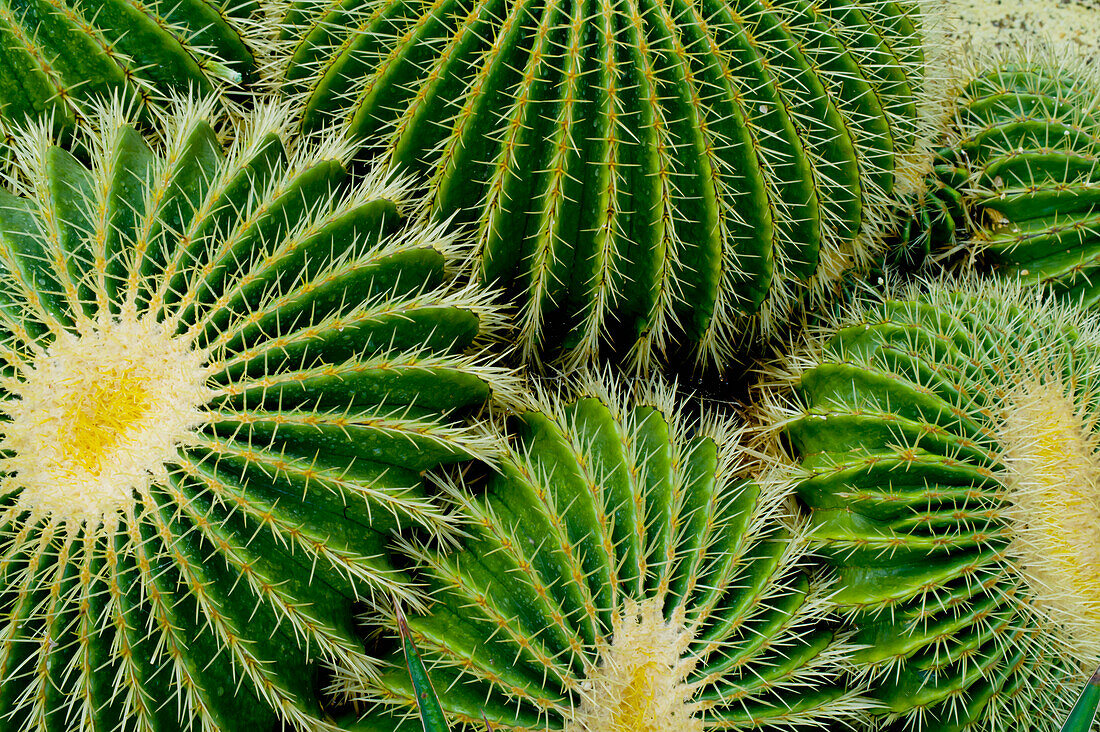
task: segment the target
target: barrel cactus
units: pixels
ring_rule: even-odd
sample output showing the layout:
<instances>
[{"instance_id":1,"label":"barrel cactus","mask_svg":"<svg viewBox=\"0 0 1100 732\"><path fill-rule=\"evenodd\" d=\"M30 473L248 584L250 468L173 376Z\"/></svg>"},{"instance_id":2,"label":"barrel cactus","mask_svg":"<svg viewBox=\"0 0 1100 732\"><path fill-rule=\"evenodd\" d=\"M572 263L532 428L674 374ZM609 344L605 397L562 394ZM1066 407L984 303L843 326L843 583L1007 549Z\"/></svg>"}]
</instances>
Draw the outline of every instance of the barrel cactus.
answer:
<instances>
[{"instance_id":1,"label":"barrel cactus","mask_svg":"<svg viewBox=\"0 0 1100 732\"><path fill-rule=\"evenodd\" d=\"M921 159L934 114L927 93L937 74L923 4L912 0L745 0L704 2L612 0L506 3L501 0L443 0L414 7L398 0L327 3L291 0L282 19L282 90L298 102L306 132L338 126L363 139L365 153L423 177L436 215L455 218L475 233L478 270L483 281L504 286L519 305L519 345L529 360L582 363L603 353L645 369L672 348L707 365L722 365L747 339L768 331L811 292L863 257L887 215L887 203L913 160Z\"/></svg>"},{"instance_id":2,"label":"barrel cactus","mask_svg":"<svg viewBox=\"0 0 1100 732\"><path fill-rule=\"evenodd\" d=\"M127 0L21 0L0 5L0 116L19 122L50 112L56 122L71 122L81 115L87 100L123 90L137 99L148 101L162 100L167 93L207 93L231 83L252 81L257 72L256 52L244 39L259 36L249 28L254 25L255 0L149 0L140 3Z\"/></svg>"},{"instance_id":3,"label":"barrel cactus","mask_svg":"<svg viewBox=\"0 0 1100 732\"><path fill-rule=\"evenodd\" d=\"M224 152L209 122L211 105L189 104L166 117L158 144L150 148L115 103L94 113L78 142L86 163L52 143L45 122L30 128L12 142L18 169L13 192L0 192L0 351L3 355L0 525L0 728L25 732L125 729L158 731L332 729L317 691L335 663L348 675L371 673L371 663L355 636L353 604L395 596L416 606L413 590L382 557L387 534L408 526L428 535L447 535L453 522L424 492L420 470L471 456L492 458L494 442L460 418L496 394L505 399L512 381L476 353L498 320L484 295L446 285L443 275L456 245L436 227L400 228L408 190L397 180L378 174L339 192L350 147L337 142L288 151L286 111L263 106Z\"/></svg>"},{"instance_id":4,"label":"barrel cactus","mask_svg":"<svg viewBox=\"0 0 1100 732\"><path fill-rule=\"evenodd\" d=\"M919 283L908 290L859 305L812 337L762 388L764 419L797 455L798 496L810 509L818 549L836 569L838 590L834 598L864 647L854 659L876 681L871 695L882 704L884 729L1004 731L1056 729L1100 655L1100 453L1100 325L1094 317L1016 281L981 282L965 279L955 283Z\"/></svg>"},{"instance_id":5,"label":"barrel cactus","mask_svg":"<svg viewBox=\"0 0 1100 732\"><path fill-rule=\"evenodd\" d=\"M989 63L963 90L958 103L958 139L951 146L956 160L969 168L968 197L977 229L972 246L980 260L1002 274L1048 285L1066 297L1093 306L1100 298L1100 171L1097 162L1100 151L1100 73L1076 60L1073 54L1048 48L1023 54L1019 51Z\"/></svg>"},{"instance_id":6,"label":"barrel cactus","mask_svg":"<svg viewBox=\"0 0 1100 732\"><path fill-rule=\"evenodd\" d=\"M966 195L969 182L969 170L950 148L937 151L931 170L915 193L902 203L902 212L895 235L888 238L888 260L893 267L905 270L921 269L934 264L949 266L960 260L970 260L970 239L972 228Z\"/></svg>"},{"instance_id":7,"label":"barrel cactus","mask_svg":"<svg viewBox=\"0 0 1100 732\"><path fill-rule=\"evenodd\" d=\"M829 590L805 574L805 531L789 512L789 484L749 476L751 461L735 425L709 412L696 422L668 386L638 387L633 395L607 378L589 375L572 386L539 393L536 408L518 416L500 470L443 481L468 523L465 538L455 552L411 541L408 550L432 601L427 614L410 614L408 623L446 715L457 730L568 730L572 732L698 731L790 727L849 719L864 705L855 689L842 684L848 645L821 621ZM375 709L355 730L421 730L413 685L399 646L390 669L364 688L352 680L341 685L352 698ZM397 617L386 623L391 637L398 637Z\"/></svg>"}]
</instances>

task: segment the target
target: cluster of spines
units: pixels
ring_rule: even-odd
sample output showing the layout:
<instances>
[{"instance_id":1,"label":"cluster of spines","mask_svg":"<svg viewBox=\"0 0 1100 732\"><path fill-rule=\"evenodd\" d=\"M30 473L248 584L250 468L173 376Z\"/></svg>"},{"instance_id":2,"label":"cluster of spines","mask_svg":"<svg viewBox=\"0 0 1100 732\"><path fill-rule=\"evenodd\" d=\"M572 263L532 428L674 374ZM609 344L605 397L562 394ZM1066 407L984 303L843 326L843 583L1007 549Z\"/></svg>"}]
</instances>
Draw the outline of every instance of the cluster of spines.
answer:
<instances>
[{"instance_id":1,"label":"cluster of spines","mask_svg":"<svg viewBox=\"0 0 1100 732\"><path fill-rule=\"evenodd\" d=\"M838 572L834 601L865 648L854 657L875 680L871 695L883 705L881 723L917 730L1008 730L1024 724L1052 727L1062 720L1083 667L1069 627L1038 598L1044 592L1013 550L1022 527L1013 514L1011 490L1018 489L1007 461L1000 424L1016 387L1032 376L1063 380L1082 409L1094 411L1098 372L1094 362L1097 332L1076 311L1014 282L961 281L951 285L923 282L850 307L843 315L820 327L783 365L773 367L761 395L762 423L789 440L799 459L799 496L811 509L817 549Z\"/></svg>"},{"instance_id":2,"label":"cluster of spines","mask_svg":"<svg viewBox=\"0 0 1100 732\"><path fill-rule=\"evenodd\" d=\"M802 525L789 513L788 487L781 482L748 480L740 428L711 412L696 423L672 388L653 382L632 390L603 376L587 375L569 385L537 392L532 411L519 415L498 473L480 478L460 474L443 485L469 523L457 550L420 542L405 547L432 600L427 612L408 620L447 716L464 729L486 724L508 730L676 729L675 719L690 729L787 728L830 720L854 720L865 706L857 685L845 687L846 658L852 649L824 622L829 590L803 572L806 539ZM353 679L344 686L353 699L380 707L366 722L366 729L390 729L403 718L414 729L415 698L403 661L395 654L393 667L365 686ZM618 634L624 625L676 647L672 661L659 664L670 648L624 645ZM382 622L396 636L396 618Z\"/></svg>"},{"instance_id":3,"label":"cluster of spines","mask_svg":"<svg viewBox=\"0 0 1100 732\"><path fill-rule=\"evenodd\" d=\"M891 265L911 271L937 265L947 269L955 262L962 259L970 260L969 239L973 232L969 209L969 202L966 197L969 187L969 172L964 163L957 160L949 149L940 149L936 154L932 169L916 192L902 204L897 228L888 251L888 259Z\"/></svg>"},{"instance_id":4,"label":"cluster of spines","mask_svg":"<svg viewBox=\"0 0 1100 732\"><path fill-rule=\"evenodd\" d=\"M972 63L969 82L962 87L955 102L956 117L934 175L929 178L930 191L922 205L917 205L915 226L908 230L911 256L947 259L965 249L966 259L995 270L1000 275L1041 283L1089 307L1100 295L1093 283L1100 249L1096 211L1100 181L1097 162L1100 151L1100 76L1076 55L1045 46L1016 48L996 55L984 55ZM964 245L956 241L963 232L968 236ZM968 218L959 219L960 209Z\"/></svg>"},{"instance_id":5,"label":"cluster of spines","mask_svg":"<svg viewBox=\"0 0 1100 732\"><path fill-rule=\"evenodd\" d=\"M262 39L255 0L217 3L206 0L160 0L138 4L114 0L35 0L0 7L0 113L8 122L25 123L49 114L57 124L70 125L86 113L88 101L123 92L148 106L164 105L172 94L206 94L257 81L258 51L253 44Z\"/></svg>"},{"instance_id":6,"label":"cluster of spines","mask_svg":"<svg viewBox=\"0 0 1100 732\"><path fill-rule=\"evenodd\" d=\"M433 207L440 216L455 215L475 231L482 280L506 285L521 303L520 344L526 356L584 362L601 353L618 352L643 369L678 342L708 365L721 365L748 339L785 318L806 288L815 291L866 252L885 219L896 176L923 154L932 117L926 92L935 82L935 63L926 52L929 22L913 5L890 2L743 2L731 7L604 0L563 5L439 2L414 13L394 4L290 5L284 16L284 92L301 101L305 130L339 126L362 138L369 154L381 154L395 167L426 173Z\"/></svg>"},{"instance_id":7,"label":"cluster of spines","mask_svg":"<svg viewBox=\"0 0 1100 732\"><path fill-rule=\"evenodd\" d=\"M201 355L209 399L200 425L183 440L161 479L135 479L131 499L96 520L71 520L21 502L20 472L9 473L0 493L0 603L5 621L0 627L0 720L19 729L259 729L280 719L302 729L333 729L315 691L322 668L339 665L352 678L374 672L353 626L352 601L397 597L418 607L417 594L384 559L387 534L412 525L439 537L454 523L422 489L422 469L474 455L491 461L496 442L459 418L494 396L507 399L514 382L477 351L500 321L489 295L448 285L444 270L456 252L454 240L435 226L403 233L399 223L408 204L406 184L380 172L339 192L350 147L340 142L286 150L287 110L273 105L256 111L225 156L209 121L211 105L189 105L168 115L152 148L134 131L134 108L118 102L91 114L77 144L89 165L50 143L48 122L37 124L14 142L17 195L5 193L0 211L0 247L5 295L0 312L7 379L23 380L55 339L151 317ZM19 455L5 454L7 468L14 471Z\"/></svg>"}]
</instances>

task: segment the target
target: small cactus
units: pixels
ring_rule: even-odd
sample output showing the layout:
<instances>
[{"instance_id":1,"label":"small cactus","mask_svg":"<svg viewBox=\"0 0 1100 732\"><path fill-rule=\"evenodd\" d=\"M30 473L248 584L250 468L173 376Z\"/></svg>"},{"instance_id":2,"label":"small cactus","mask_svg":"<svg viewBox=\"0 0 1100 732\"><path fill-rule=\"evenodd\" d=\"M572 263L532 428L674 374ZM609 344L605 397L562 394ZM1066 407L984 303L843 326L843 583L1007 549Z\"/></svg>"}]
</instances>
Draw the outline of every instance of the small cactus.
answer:
<instances>
[{"instance_id":1,"label":"small cactus","mask_svg":"<svg viewBox=\"0 0 1100 732\"><path fill-rule=\"evenodd\" d=\"M952 150L946 149L937 152L930 172L919 189L903 203L897 232L888 249L887 261L892 268L904 271L920 270L935 263L948 267L958 259L966 259L969 238L972 232L965 194L968 184L969 170L956 160Z\"/></svg>"},{"instance_id":2,"label":"small cactus","mask_svg":"<svg viewBox=\"0 0 1100 732\"><path fill-rule=\"evenodd\" d=\"M251 81L258 71L255 53L244 39L255 34L250 29L254 0L152 0L138 3L131 0L24 0L0 4L0 117L19 124L48 113L59 124L69 124L81 116L89 99L122 91L146 102L163 101L170 92L207 94L230 83Z\"/></svg>"},{"instance_id":3,"label":"small cactus","mask_svg":"<svg viewBox=\"0 0 1100 732\"><path fill-rule=\"evenodd\" d=\"M407 548L432 599L427 613L409 616L408 624L451 726L456 730L567 730L571 732L681 732L782 727L852 719L863 705L856 689L842 685L847 647L822 620L829 590L803 572L805 533L789 512L789 485L768 480L752 481L739 429L708 412L694 425L670 388L653 383L632 395L606 377L587 375L569 393L541 392L535 410L519 415L499 472L443 482L469 523L457 551L411 542ZM354 700L376 707L357 730L419 730L418 697L399 647L386 671L365 688L356 679L342 685ZM401 618L389 618L387 630L397 639Z\"/></svg>"},{"instance_id":4,"label":"small cactus","mask_svg":"<svg viewBox=\"0 0 1100 732\"><path fill-rule=\"evenodd\" d=\"M13 140L15 192L0 192L0 348L3 359L0 512L0 728L25 732L126 729L170 732L208 730L333 729L316 691L328 667L339 665L345 675L370 674L372 667L355 634L352 603L396 596L418 608L416 592L381 556L387 532L410 525L429 535L447 534L453 522L424 492L420 470L472 456L491 458L494 442L459 418L512 383L474 351L497 322L486 296L445 285L445 268L456 246L438 227L400 229L407 187L387 176L369 177L340 192L350 148L338 141L288 151L286 110L261 106L225 153L209 123L212 104L186 104L164 119L152 148L130 123L134 117L117 101L96 111L78 139L86 164L51 142L48 121L31 127Z\"/></svg>"},{"instance_id":5,"label":"small cactus","mask_svg":"<svg viewBox=\"0 0 1100 732\"><path fill-rule=\"evenodd\" d=\"M966 195L976 227L971 248L979 261L1004 275L1046 284L1062 295L1090 307L1100 301L1100 166L1100 73L1066 51L1048 47L1041 51L1019 52L989 63L964 87L958 102L957 140L950 145L956 161L969 170Z\"/></svg>"},{"instance_id":6,"label":"small cactus","mask_svg":"<svg viewBox=\"0 0 1100 732\"><path fill-rule=\"evenodd\" d=\"M299 101L305 131L339 126L364 139L365 152L424 176L436 215L456 218L474 232L482 280L504 286L519 304L519 346L536 363L560 358L574 364L612 353L644 371L662 355L693 352L698 363L722 367L750 338L768 333L798 305L807 289L815 293L871 249L896 188L907 186L910 163L923 157L934 108L928 93L937 76L930 23L913 0L743 0L694 4L673 0L615 0L522 2L441 0L413 8L398 0L331 3L291 0L280 24L283 29L283 91Z\"/></svg>"},{"instance_id":7,"label":"small cactus","mask_svg":"<svg viewBox=\"0 0 1100 732\"><path fill-rule=\"evenodd\" d=\"M1055 729L1068 712L1079 684L1100 656L1100 388L1100 322L1018 282L964 280L953 283L919 282L908 290L858 305L813 336L762 388L763 421L797 453L798 496L810 508L818 551L835 567L838 580L836 601L864 647L854 658L876 680L871 694L883 705L884 729L999 732Z\"/></svg>"}]
</instances>

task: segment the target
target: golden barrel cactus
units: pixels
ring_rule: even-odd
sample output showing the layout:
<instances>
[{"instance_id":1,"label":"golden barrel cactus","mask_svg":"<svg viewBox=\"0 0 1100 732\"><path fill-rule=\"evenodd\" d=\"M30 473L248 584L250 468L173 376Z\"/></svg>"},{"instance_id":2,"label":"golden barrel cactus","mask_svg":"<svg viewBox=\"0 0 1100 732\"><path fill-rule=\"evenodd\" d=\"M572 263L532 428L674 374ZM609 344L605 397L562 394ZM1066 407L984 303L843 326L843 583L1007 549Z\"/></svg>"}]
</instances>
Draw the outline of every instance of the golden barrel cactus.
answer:
<instances>
[{"instance_id":1,"label":"golden barrel cactus","mask_svg":"<svg viewBox=\"0 0 1100 732\"><path fill-rule=\"evenodd\" d=\"M123 104L102 107L79 137L78 156L51 143L46 122L15 135L13 190L0 192L0 355L3 359L0 510L0 728L20 731L335 729L318 692L334 664L348 674L370 674L372 665L354 631L353 603L397 596L415 604L415 594L382 556L390 532L411 525L432 536L446 533L452 521L424 493L420 472L429 466L492 453L492 442L461 418L512 382L477 353L497 322L486 296L448 285L446 271L455 243L434 227L401 228L407 193L400 182L378 174L341 190L349 148L340 141L288 150L286 110L262 106L225 151L209 122L210 105L186 104L161 120L152 146L137 132Z\"/></svg>"},{"instance_id":2,"label":"golden barrel cactus","mask_svg":"<svg viewBox=\"0 0 1100 732\"><path fill-rule=\"evenodd\" d=\"M867 704L845 674L850 645L827 620L829 588L807 572L806 527L790 512L790 484L770 479L744 447L741 431L729 418L709 410L693 417L687 400L659 381L629 386L591 373L539 393L531 409L515 417L499 470L470 469L444 484L468 525L457 548L408 541L407 553L430 598L426 612L410 613L408 624L446 716L457 730L604 732L700 732L716 730L801 729L808 725L852 723ZM364 686L360 679L340 678L339 685L351 698L373 709L354 729L364 732L420 730L416 693L401 650L395 650L390 668ZM396 616L382 622L391 638L397 637L399 622Z\"/></svg>"},{"instance_id":3,"label":"golden barrel cactus","mask_svg":"<svg viewBox=\"0 0 1100 732\"><path fill-rule=\"evenodd\" d=\"M1018 281L922 282L855 305L813 334L760 391L764 423L794 451L798 496L810 510L816 548L836 570L835 601L863 648L854 659L874 681L870 695L880 702L882 728L935 732L1053 730L1065 719L1080 684L1100 660L1100 347L1100 320Z\"/></svg>"}]
</instances>

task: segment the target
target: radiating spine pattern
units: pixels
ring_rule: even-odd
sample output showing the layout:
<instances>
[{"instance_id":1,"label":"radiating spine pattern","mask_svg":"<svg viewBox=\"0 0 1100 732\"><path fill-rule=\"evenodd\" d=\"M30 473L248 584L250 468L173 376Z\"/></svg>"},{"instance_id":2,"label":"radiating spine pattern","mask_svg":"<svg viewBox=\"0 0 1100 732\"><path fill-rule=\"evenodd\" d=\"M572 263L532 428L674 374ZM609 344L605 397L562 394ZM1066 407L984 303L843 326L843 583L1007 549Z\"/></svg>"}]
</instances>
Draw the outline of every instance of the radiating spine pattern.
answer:
<instances>
[{"instance_id":1,"label":"radiating spine pattern","mask_svg":"<svg viewBox=\"0 0 1100 732\"><path fill-rule=\"evenodd\" d=\"M351 677L372 672L353 621L353 604L397 596L416 609L417 597L382 556L387 535L408 526L428 535L446 535L452 521L423 491L421 470L471 456L492 459L492 441L462 417L511 389L511 380L478 353L498 322L487 296L449 285L445 270L456 255L454 242L437 227L402 228L408 188L388 175L375 174L340 190L351 148L337 140L287 149L287 112L273 105L261 106L225 151L209 122L213 104L187 104L161 120L156 141L149 144L130 124L135 114L118 101L94 112L73 153L54 145L44 122L11 143L17 163L11 192L0 192L0 346L3 424L0 428L0 728L37 731L334 729L318 694L333 664Z\"/></svg>"},{"instance_id":2,"label":"radiating spine pattern","mask_svg":"<svg viewBox=\"0 0 1100 732\"><path fill-rule=\"evenodd\" d=\"M926 21L915 2L886 0L742 0L694 4L675 0L442 0L415 6L393 0L316 3L294 0L283 17L283 90L300 104L305 131L338 126L363 139L366 153L424 177L437 216L454 217L475 234L481 279L504 286L518 304L521 350L532 360L577 363L611 352L646 370L673 347L710 366L723 365L748 339L771 330L803 297L862 257L885 219L890 197L914 160L921 159L933 115L925 102L931 70Z\"/></svg>"},{"instance_id":3,"label":"radiating spine pattern","mask_svg":"<svg viewBox=\"0 0 1100 732\"><path fill-rule=\"evenodd\" d=\"M408 623L454 730L568 730L572 732L679 732L773 728L852 720L863 706L858 685L843 685L849 647L824 620L827 589L804 572L806 536L789 509L789 483L751 478L739 428L713 413L690 419L674 390L660 384L638 385L632 394L606 377L587 375L564 392L540 394L537 408L517 416L500 470L476 477L466 473L445 484L467 522L466 536L452 552L421 542L407 546L431 602L426 614L410 614ZM396 650L391 669L366 688L342 683L353 699L379 707L357 730L421 730L404 656ZM398 623L386 621L395 638Z\"/></svg>"},{"instance_id":4,"label":"radiating spine pattern","mask_svg":"<svg viewBox=\"0 0 1100 732\"><path fill-rule=\"evenodd\" d=\"M882 729L952 731L1053 730L1064 719L1078 688L1100 655L1100 549L1100 456L1097 452L1100 411L1100 326L1079 312L1017 282L963 280L953 284L920 283L903 292L857 306L809 339L763 390L765 418L797 453L798 495L811 510L818 551L835 567L838 578L835 600L857 632L853 642L867 646L854 657L876 681L871 694L882 704Z\"/></svg>"},{"instance_id":5,"label":"radiating spine pattern","mask_svg":"<svg viewBox=\"0 0 1100 732\"><path fill-rule=\"evenodd\" d=\"M0 115L19 124L50 111L59 123L70 123L81 114L87 101L122 91L146 102L162 102L167 94L208 94L231 83L254 81L257 71L256 51L247 40L258 37L252 29L255 0L153 0L9 0L0 5Z\"/></svg>"}]
</instances>

